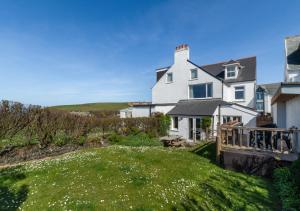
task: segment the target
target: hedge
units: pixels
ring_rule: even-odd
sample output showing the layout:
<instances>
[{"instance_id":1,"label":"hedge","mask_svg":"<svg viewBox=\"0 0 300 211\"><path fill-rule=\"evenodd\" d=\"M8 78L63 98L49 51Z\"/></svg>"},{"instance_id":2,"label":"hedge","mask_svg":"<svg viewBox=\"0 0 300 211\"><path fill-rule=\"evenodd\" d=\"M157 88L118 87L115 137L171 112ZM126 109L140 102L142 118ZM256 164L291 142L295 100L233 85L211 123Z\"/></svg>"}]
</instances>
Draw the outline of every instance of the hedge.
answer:
<instances>
[{"instance_id":1,"label":"hedge","mask_svg":"<svg viewBox=\"0 0 300 211\"><path fill-rule=\"evenodd\" d=\"M63 111L55 110L32 105L26 106L20 103L6 101L2 101L0 104L0 140L8 140L8 143L15 138L21 136L23 141L25 145L31 142L37 143L42 147L49 145L51 143L63 144L67 141L71 140L77 143L82 143L82 141L90 133L94 130L100 130L103 135L113 132L123 135L127 135L137 131L144 132L152 136L157 136L166 135L168 128L168 118L163 115L155 115L154 117L146 118L135 118L121 119L117 117L99 117L102 115L88 115L84 116Z\"/></svg>"}]
</instances>

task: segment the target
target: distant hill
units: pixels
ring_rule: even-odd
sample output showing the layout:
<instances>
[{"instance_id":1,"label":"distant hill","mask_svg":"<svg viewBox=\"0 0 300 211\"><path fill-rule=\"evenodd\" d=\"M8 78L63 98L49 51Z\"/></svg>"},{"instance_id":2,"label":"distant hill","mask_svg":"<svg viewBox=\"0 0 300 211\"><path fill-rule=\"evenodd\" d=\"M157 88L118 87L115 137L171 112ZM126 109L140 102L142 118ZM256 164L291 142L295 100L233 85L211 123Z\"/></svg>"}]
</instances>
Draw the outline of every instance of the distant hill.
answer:
<instances>
[{"instance_id":1,"label":"distant hill","mask_svg":"<svg viewBox=\"0 0 300 211\"><path fill-rule=\"evenodd\" d=\"M82 112L93 111L115 111L126 108L128 107L128 103L122 102L124 103L91 103L83 104L65 105L61 105L49 107L51 108L68 111L78 111Z\"/></svg>"}]
</instances>

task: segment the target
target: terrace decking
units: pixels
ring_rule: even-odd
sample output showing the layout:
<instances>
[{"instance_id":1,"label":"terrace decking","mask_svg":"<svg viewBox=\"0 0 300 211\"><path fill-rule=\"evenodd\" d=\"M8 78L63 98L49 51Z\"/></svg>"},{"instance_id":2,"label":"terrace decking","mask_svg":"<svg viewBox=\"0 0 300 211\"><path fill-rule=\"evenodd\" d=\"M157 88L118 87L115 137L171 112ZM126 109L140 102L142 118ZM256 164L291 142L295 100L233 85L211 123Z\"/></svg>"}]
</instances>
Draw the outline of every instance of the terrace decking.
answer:
<instances>
[{"instance_id":1,"label":"terrace decking","mask_svg":"<svg viewBox=\"0 0 300 211\"><path fill-rule=\"evenodd\" d=\"M270 128L266 128L258 127L252 128L240 126L234 126L222 125L218 127L217 146L217 160L222 161L225 167L234 169L233 165L238 164L239 166L248 164L257 158L264 165L266 164L266 160L273 160L287 162L291 162L297 160L299 156L298 150L298 134L300 130L296 129Z\"/></svg>"}]
</instances>

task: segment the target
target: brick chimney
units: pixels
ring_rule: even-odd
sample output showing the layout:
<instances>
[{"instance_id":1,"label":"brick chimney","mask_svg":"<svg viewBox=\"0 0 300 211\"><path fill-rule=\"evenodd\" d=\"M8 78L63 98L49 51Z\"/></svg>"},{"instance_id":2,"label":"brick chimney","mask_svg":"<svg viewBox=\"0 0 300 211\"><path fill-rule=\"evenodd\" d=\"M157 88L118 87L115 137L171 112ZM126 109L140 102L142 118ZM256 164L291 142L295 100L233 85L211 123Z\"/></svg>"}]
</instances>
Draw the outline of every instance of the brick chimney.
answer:
<instances>
[{"instance_id":1,"label":"brick chimney","mask_svg":"<svg viewBox=\"0 0 300 211\"><path fill-rule=\"evenodd\" d=\"M174 60L174 63L178 63L185 62L187 60L189 60L189 46L187 44L183 44L178 46L175 48Z\"/></svg>"}]
</instances>

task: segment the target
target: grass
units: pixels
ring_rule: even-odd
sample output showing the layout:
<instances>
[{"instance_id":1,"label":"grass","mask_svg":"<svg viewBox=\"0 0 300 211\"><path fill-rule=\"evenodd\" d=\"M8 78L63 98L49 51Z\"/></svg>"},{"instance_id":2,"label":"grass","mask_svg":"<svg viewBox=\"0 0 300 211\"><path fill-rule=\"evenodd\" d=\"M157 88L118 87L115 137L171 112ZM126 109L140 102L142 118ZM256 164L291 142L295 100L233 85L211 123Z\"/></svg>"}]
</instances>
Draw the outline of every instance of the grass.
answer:
<instances>
[{"instance_id":1,"label":"grass","mask_svg":"<svg viewBox=\"0 0 300 211\"><path fill-rule=\"evenodd\" d=\"M150 137L148 134L142 132L135 134L131 134L127 136L124 136L113 133L108 137L108 139L111 145L112 144L119 145L136 147L149 146L163 146L162 142L157 138L153 137Z\"/></svg>"},{"instance_id":2,"label":"grass","mask_svg":"<svg viewBox=\"0 0 300 211\"><path fill-rule=\"evenodd\" d=\"M138 147L114 146L103 148L85 150L68 154L51 160L36 161L20 166L7 168L0 171L0 210L8 209L13 210L19 207L23 210L276 210L277 206L273 188L269 181L261 178L225 170L215 165L211 159L214 153L210 152L211 143L191 152L184 149L167 149L160 147Z\"/></svg>"},{"instance_id":3,"label":"grass","mask_svg":"<svg viewBox=\"0 0 300 211\"><path fill-rule=\"evenodd\" d=\"M84 104L66 105L62 105L50 107L51 108L68 111L79 111L83 112L94 111L108 111L106 110L113 111L117 111L128 107L128 103L123 103L92 103Z\"/></svg>"}]
</instances>

